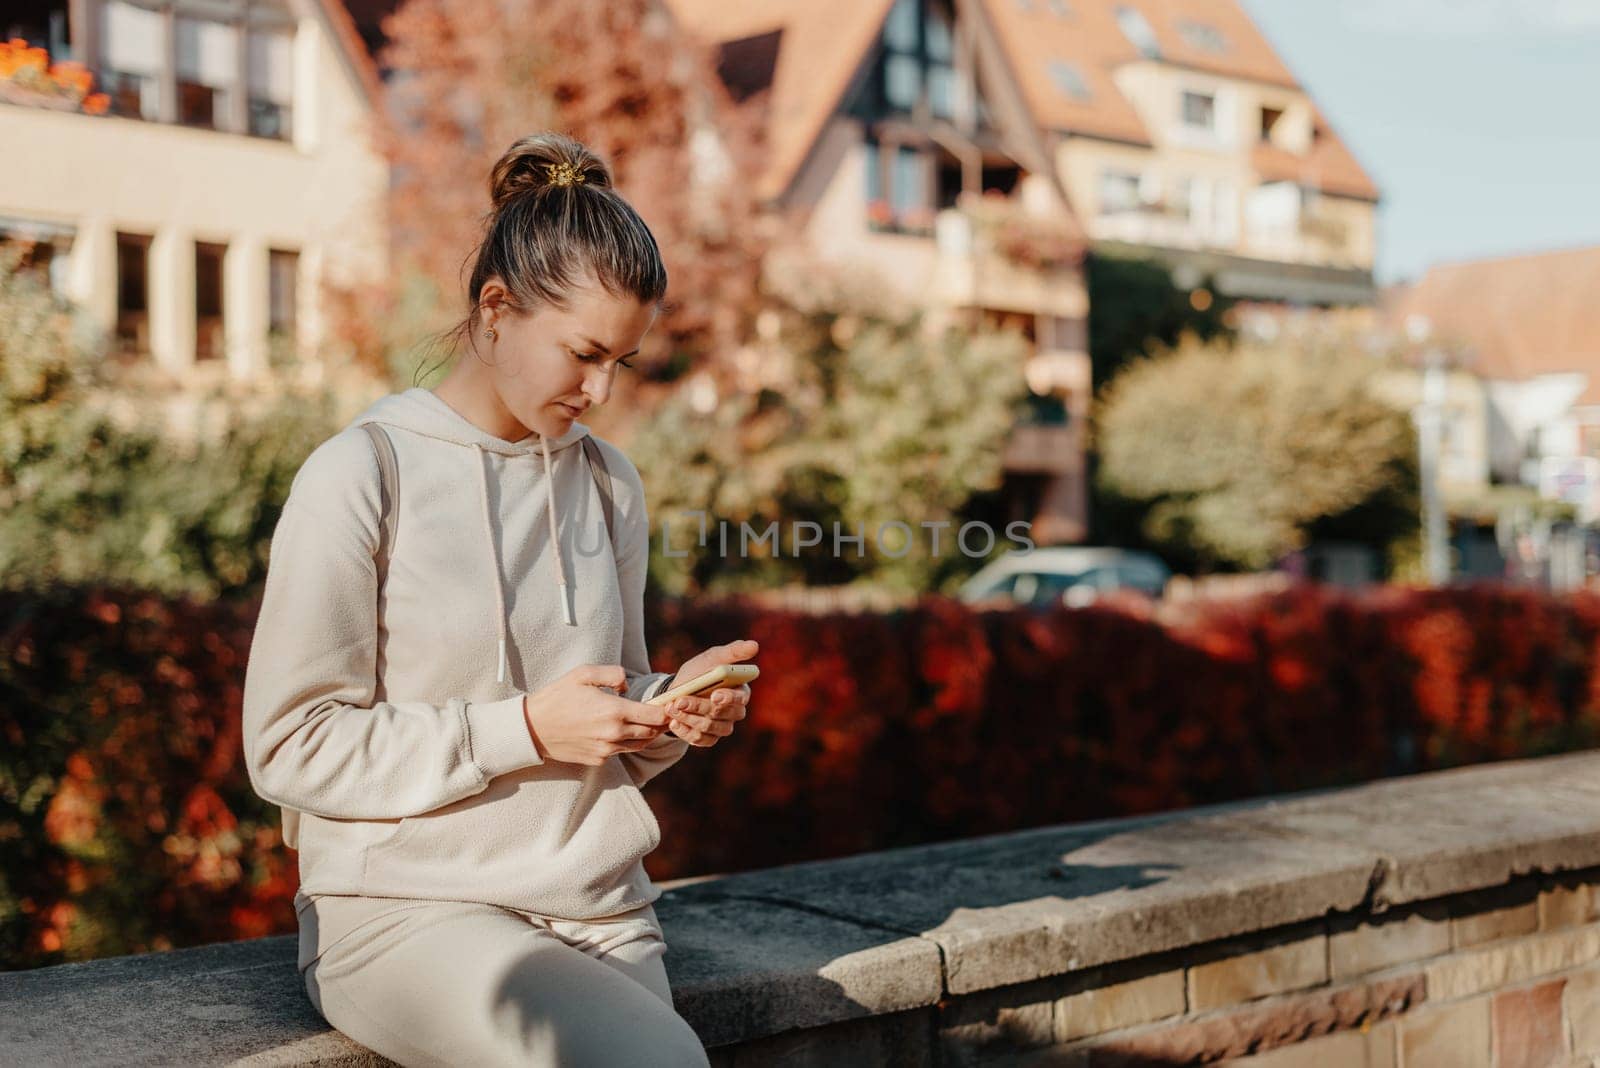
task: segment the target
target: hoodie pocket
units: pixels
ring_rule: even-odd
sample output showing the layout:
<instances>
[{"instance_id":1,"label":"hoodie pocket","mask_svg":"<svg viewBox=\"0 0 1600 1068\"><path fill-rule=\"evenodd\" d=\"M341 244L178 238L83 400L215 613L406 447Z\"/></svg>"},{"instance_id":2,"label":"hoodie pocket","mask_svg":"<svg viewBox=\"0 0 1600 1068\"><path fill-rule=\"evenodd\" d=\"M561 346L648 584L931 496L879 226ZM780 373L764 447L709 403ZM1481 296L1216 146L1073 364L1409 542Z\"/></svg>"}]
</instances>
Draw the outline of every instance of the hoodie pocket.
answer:
<instances>
[{"instance_id":1,"label":"hoodie pocket","mask_svg":"<svg viewBox=\"0 0 1600 1068\"><path fill-rule=\"evenodd\" d=\"M402 818L393 832L375 826L362 861L363 893L383 896L433 896L514 904L554 915L593 915L635 895L641 859L659 844L659 826L619 761L609 760L596 768L553 762L497 777L480 793L427 813Z\"/></svg>"},{"instance_id":2,"label":"hoodie pocket","mask_svg":"<svg viewBox=\"0 0 1600 1068\"><path fill-rule=\"evenodd\" d=\"M659 823L647 801L624 769L622 785L618 788L629 800L650 842L647 852L652 851L660 844L660 830Z\"/></svg>"}]
</instances>

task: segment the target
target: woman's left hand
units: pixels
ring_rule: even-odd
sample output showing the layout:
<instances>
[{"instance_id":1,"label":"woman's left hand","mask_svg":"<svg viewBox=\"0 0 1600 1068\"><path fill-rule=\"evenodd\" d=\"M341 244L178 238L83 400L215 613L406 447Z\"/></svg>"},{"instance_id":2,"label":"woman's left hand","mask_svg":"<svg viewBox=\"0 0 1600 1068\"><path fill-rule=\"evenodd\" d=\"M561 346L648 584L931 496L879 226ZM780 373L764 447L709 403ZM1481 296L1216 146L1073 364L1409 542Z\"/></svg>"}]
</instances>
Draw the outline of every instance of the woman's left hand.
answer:
<instances>
[{"instance_id":1,"label":"woman's left hand","mask_svg":"<svg viewBox=\"0 0 1600 1068\"><path fill-rule=\"evenodd\" d=\"M746 717L751 694L750 684L745 683L735 687L724 687L694 695L677 698L667 706L669 728L674 735L698 747L710 747L733 732L734 724ZM760 648L755 640L743 639L725 645L713 647L686 662L666 690L681 681L691 679L720 665L737 663L754 657Z\"/></svg>"}]
</instances>

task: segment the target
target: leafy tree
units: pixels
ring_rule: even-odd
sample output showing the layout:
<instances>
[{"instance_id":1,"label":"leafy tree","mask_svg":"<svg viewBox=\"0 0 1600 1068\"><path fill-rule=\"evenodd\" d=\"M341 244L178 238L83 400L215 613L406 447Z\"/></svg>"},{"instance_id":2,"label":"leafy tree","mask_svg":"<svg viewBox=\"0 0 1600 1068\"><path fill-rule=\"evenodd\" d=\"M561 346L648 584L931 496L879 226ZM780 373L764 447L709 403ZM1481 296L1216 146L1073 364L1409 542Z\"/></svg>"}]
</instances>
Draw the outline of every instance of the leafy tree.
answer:
<instances>
[{"instance_id":1,"label":"leafy tree","mask_svg":"<svg viewBox=\"0 0 1600 1068\"><path fill-rule=\"evenodd\" d=\"M1371 391L1372 358L1335 338L1307 338L1293 344L1202 342L1190 337L1170 353L1128 366L1103 392L1098 421L1099 483L1110 492L1147 503L1143 533L1166 551L1204 566L1263 567L1305 544L1314 533L1362 536L1381 545L1415 535L1416 524L1415 436L1407 415Z\"/></svg>"},{"instance_id":2,"label":"leafy tree","mask_svg":"<svg viewBox=\"0 0 1600 1068\"><path fill-rule=\"evenodd\" d=\"M1208 277L1197 287L1205 294L1203 307L1196 307L1188 289L1178 289L1164 263L1143 257L1121 256L1098 251L1085 258L1085 284L1090 292L1090 358L1097 390L1132 361L1177 344L1182 334L1191 333L1203 340L1234 335L1227 314L1235 301L1218 293Z\"/></svg>"},{"instance_id":3,"label":"leafy tree","mask_svg":"<svg viewBox=\"0 0 1600 1068\"><path fill-rule=\"evenodd\" d=\"M929 331L920 313L896 304L870 276L826 271L814 264L775 271L763 320L762 386L698 411L693 388L679 391L640 432L632 448L647 484L652 516L652 575L671 593L754 588L788 582L827 586L861 580L909 591L927 589L964 560L955 544L956 524L942 530L937 557L924 522L952 521L973 493L999 486L1003 444L1027 389L1021 373L1027 343L1014 332ZM821 525L823 542L796 557L793 533L802 520ZM779 542L741 544L741 523L756 537L777 522ZM834 553L834 523L842 536L863 534L861 550L851 541ZM708 546L698 545L699 525L686 511L706 512ZM727 554L721 552L719 520L727 522ZM909 531L880 524L903 522Z\"/></svg>"},{"instance_id":4,"label":"leafy tree","mask_svg":"<svg viewBox=\"0 0 1600 1068\"><path fill-rule=\"evenodd\" d=\"M160 394L141 390L135 377L98 357L93 329L31 272L14 270L18 253L8 249L0 266L0 368L0 589L38 589L61 583L116 584L207 599L247 587L264 575L271 533L294 472L316 443L335 429L334 403L329 396L287 398L253 417L224 402L222 429L189 445L178 442L145 413L159 409ZM131 417L113 413L113 407L132 409Z\"/></svg>"},{"instance_id":5,"label":"leafy tree","mask_svg":"<svg viewBox=\"0 0 1600 1068\"><path fill-rule=\"evenodd\" d=\"M682 370L689 356L703 361L730 350L748 327L761 252L774 222L759 218L754 198L738 178L758 171L761 147L754 113L736 108L722 88L707 48L686 34L658 0L618 0L602 4L563 0L508 5L491 0L408 0L383 23L389 42L379 60L390 71L384 151L393 166L391 206L396 267L412 306L428 298L411 271L425 279L437 308L431 321L446 327L459 318L466 263L489 207L485 176L502 151L519 137L539 129L556 129L579 138L607 160L615 184L646 219L659 242L671 279L669 305L640 360L643 374L665 378ZM360 294L350 300L344 333L369 349L382 341L373 336L374 311L400 298L398 291ZM368 361L379 367L393 358L380 353Z\"/></svg>"},{"instance_id":6,"label":"leafy tree","mask_svg":"<svg viewBox=\"0 0 1600 1068\"><path fill-rule=\"evenodd\" d=\"M1095 389L1112 379L1123 366L1160 348L1174 346L1186 331L1203 339L1233 336L1225 315L1234 302L1216 293L1209 278L1198 287L1208 294L1204 308L1195 308L1189 291L1175 286L1168 268L1157 260L1095 252L1086 259L1085 279L1089 295L1089 345Z\"/></svg>"}]
</instances>

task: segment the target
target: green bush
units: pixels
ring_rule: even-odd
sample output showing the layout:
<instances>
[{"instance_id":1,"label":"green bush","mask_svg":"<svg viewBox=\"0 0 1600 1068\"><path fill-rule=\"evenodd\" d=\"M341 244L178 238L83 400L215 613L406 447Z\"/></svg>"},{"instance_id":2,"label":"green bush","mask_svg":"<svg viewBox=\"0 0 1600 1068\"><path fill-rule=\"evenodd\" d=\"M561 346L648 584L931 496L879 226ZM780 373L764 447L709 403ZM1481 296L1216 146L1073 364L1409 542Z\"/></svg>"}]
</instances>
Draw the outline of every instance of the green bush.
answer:
<instances>
[{"instance_id":1,"label":"green bush","mask_svg":"<svg viewBox=\"0 0 1600 1068\"><path fill-rule=\"evenodd\" d=\"M1386 549L1395 540L1414 538L1418 524L1416 438L1407 415L1371 390L1376 361L1337 337L1278 344L1201 342L1188 337L1174 351L1131 364L1104 390L1097 427L1100 488L1127 500L1147 502L1142 533L1172 558L1206 567L1263 568L1317 535L1356 538Z\"/></svg>"},{"instance_id":2,"label":"green bush","mask_svg":"<svg viewBox=\"0 0 1600 1068\"><path fill-rule=\"evenodd\" d=\"M826 292L780 292L765 313L759 356L768 384L757 392L720 399L708 412L695 410L693 384L674 395L641 429L631 448L646 483L652 520L652 577L667 593L730 592L790 583L812 586L859 583L907 593L935 589L951 567L971 569L974 563L953 550L957 514L973 494L1000 486L1002 449L1027 394L1022 372L1028 344L1016 332L952 328L930 333L919 315L878 299L865 281L830 280L819 270L807 274L806 285ZM752 542L747 559L740 554L741 523L757 537L777 522L781 555ZM802 520L821 525L824 540L796 557L793 533ZM934 556L924 522L951 521ZM888 527L878 539L880 523L903 522L912 532L911 548L898 557L906 531ZM709 546L699 546L697 521L681 513L705 511ZM833 553L834 523L843 537L862 533L862 552L850 541ZM726 522L728 551L721 553L717 522ZM662 549L662 524L669 524L672 556Z\"/></svg>"},{"instance_id":3,"label":"green bush","mask_svg":"<svg viewBox=\"0 0 1600 1068\"><path fill-rule=\"evenodd\" d=\"M271 533L294 473L313 447L337 429L336 405L331 395L285 396L251 416L234 403L219 403L224 425L186 446L160 426L161 395L134 384L97 353L92 329L34 275L0 267L0 400L0 589L41 589L60 583L118 585L208 599L250 587L263 577ZM108 399L139 412L131 420L111 415Z\"/></svg>"}]
</instances>

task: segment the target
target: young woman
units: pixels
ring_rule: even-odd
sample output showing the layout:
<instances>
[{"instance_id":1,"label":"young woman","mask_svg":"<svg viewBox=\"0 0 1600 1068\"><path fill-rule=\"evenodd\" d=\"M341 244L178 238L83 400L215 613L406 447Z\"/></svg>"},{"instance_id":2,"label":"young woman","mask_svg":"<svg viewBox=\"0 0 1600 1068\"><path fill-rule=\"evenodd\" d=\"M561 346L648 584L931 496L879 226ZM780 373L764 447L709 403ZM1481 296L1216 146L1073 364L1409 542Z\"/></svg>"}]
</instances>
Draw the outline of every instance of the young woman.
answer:
<instances>
[{"instance_id":1,"label":"young woman","mask_svg":"<svg viewBox=\"0 0 1600 1068\"><path fill-rule=\"evenodd\" d=\"M469 284L469 313L460 327L472 350L434 390L414 388L382 398L312 453L296 475L277 530L243 692L245 760L255 790L284 809L284 840L299 852L299 964L311 1002L335 1028L402 1065L706 1065L703 1046L673 1006L653 902L661 895L641 866L661 832L639 789L695 746L712 746L747 714L749 685L679 700L666 709L641 702L716 665L752 659L758 645L746 639L702 651L672 675L651 672L641 620L650 527L636 467L577 419L601 402L653 323L668 280L651 231L611 185L606 167L579 143L555 133L520 139L492 169L493 209ZM611 522L590 456L594 446L611 478ZM396 462L386 478L383 446L365 424L380 428Z\"/></svg>"}]
</instances>

